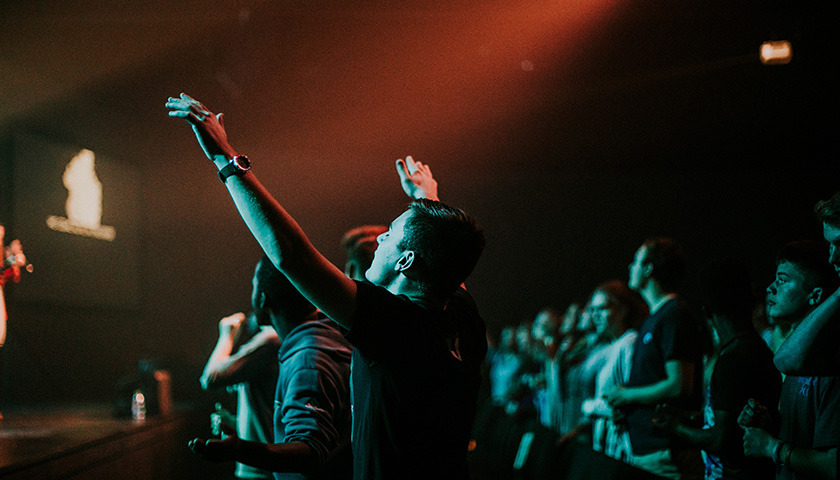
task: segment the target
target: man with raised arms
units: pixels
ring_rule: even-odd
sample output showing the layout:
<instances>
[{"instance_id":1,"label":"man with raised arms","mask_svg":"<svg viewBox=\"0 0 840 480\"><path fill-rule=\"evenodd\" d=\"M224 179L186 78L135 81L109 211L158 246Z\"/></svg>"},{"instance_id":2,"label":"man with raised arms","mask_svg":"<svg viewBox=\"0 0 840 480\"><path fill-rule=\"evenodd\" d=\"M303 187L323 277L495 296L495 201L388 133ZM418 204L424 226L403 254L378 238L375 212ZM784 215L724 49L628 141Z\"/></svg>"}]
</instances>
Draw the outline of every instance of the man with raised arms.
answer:
<instances>
[{"instance_id":1,"label":"man with raised arms","mask_svg":"<svg viewBox=\"0 0 840 480\"><path fill-rule=\"evenodd\" d=\"M484 248L484 234L464 212L437 201L436 185L427 166L408 157L396 163L405 191L415 200L377 239L379 244L365 281L353 281L326 259L310 242L297 223L265 189L250 168L250 160L236 152L228 141L221 114L215 115L197 101L184 94L166 101L170 116L184 119L191 125L204 152L215 165L240 214L271 261L301 293L330 318L347 330L346 338L354 345L352 376L354 477L358 480L408 478L468 479L466 456L479 382L479 367L486 351L484 324L462 284L475 266Z\"/></svg>"}]
</instances>

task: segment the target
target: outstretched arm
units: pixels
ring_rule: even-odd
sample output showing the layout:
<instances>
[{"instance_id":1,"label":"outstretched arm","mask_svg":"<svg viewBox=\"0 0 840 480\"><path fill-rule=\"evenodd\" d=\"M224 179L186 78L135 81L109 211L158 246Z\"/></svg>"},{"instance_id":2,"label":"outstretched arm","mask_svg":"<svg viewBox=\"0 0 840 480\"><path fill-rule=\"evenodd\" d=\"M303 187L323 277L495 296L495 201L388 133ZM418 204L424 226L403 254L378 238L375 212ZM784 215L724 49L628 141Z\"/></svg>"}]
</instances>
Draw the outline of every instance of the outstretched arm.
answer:
<instances>
[{"instance_id":1,"label":"outstretched arm","mask_svg":"<svg viewBox=\"0 0 840 480\"><path fill-rule=\"evenodd\" d=\"M305 297L334 321L349 329L355 309L356 285L314 247L294 219L264 187L252 171L241 175L235 175L228 178L225 183L237 209L248 227L270 260L292 283ZM199 102L182 93L178 98L170 97L166 103L170 116L185 119L192 127L200 146L218 169L225 167L236 153L228 141L221 114L215 115Z\"/></svg>"},{"instance_id":2,"label":"outstretched arm","mask_svg":"<svg viewBox=\"0 0 840 480\"><path fill-rule=\"evenodd\" d=\"M807 316L785 341L774 356L774 363L781 372L789 375L812 376L832 376L840 374L840 351L837 347L837 341L840 336L840 290L838 290Z\"/></svg>"}]
</instances>

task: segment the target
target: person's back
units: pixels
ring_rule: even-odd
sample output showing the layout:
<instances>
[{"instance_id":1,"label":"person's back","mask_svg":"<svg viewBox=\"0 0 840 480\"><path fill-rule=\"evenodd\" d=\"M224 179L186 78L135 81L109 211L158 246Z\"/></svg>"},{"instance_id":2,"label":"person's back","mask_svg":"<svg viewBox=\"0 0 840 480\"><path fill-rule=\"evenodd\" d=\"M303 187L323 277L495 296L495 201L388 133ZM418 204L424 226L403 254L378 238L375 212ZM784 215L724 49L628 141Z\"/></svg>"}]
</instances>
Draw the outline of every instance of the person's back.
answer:
<instances>
[{"instance_id":1,"label":"person's back","mask_svg":"<svg viewBox=\"0 0 840 480\"><path fill-rule=\"evenodd\" d=\"M353 362L354 414L353 444L355 479L425 478L467 479L466 450L473 419L479 379L479 368L486 351L484 325L467 293L462 290L453 297L445 311L421 306L367 283L359 283L358 316L347 336L355 347Z\"/></svg>"},{"instance_id":2,"label":"person's back","mask_svg":"<svg viewBox=\"0 0 840 480\"><path fill-rule=\"evenodd\" d=\"M352 459L350 453L350 396L349 387L351 347L332 322L325 318L305 322L292 329L285 337L278 354L280 373L276 386L274 417L274 444L298 441L306 442L317 454L323 467L309 476L293 473L275 472L274 479L321 479L350 478L352 474ZM323 417L328 413L332 420L324 421ZM313 415L309 410L322 413Z\"/></svg>"}]
</instances>

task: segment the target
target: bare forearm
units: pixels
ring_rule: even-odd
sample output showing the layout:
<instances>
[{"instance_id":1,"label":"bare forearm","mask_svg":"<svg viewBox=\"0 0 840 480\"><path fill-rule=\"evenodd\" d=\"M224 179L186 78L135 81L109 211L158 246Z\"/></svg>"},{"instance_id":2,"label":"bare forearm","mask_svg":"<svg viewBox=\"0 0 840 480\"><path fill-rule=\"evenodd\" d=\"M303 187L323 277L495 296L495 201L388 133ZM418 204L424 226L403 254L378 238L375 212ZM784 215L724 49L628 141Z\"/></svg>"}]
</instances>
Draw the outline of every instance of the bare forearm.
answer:
<instances>
[{"instance_id":1,"label":"bare forearm","mask_svg":"<svg viewBox=\"0 0 840 480\"><path fill-rule=\"evenodd\" d=\"M681 392L679 381L675 381L668 379L648 385L639 387L625 387L626 394L628 398L628 403L632 404L653 405L666 402L679 397Z\"/></svg>"},{"instance_id":2,"label":"bare forearm","mask_svg":"<svg viewBox=\"0 0 840 480\"><path fill-rule=\"evenodd\" d=\"M789 468L799 476L804 477L818 479L832 480L837 478L836 462L837 448L827 451L820 451L803 448L794 447L790 453L787 468ZM786 449L782 453L787 456Z\"/></svg>"},{"instance_id":3,"label":"bare forearm","mask_svg":"<svg viewBox=\"0 0 840 480\"><path fill-rule=\"evenodd\" d=\"M200 379L202 388L206 389L222 385L219 381L220 374L230 356L232 350L233 342L229 337L220 337L206 364Z\"/></svg>"},{"instance_id":4,"label":"bare forearm","mask_svg":"<svg viewBox=\"0 0 840 480\"><path fill-rule=\"evenodd\" d=\"M837 356L835 343L840 332L840 289L808 315L805 319L791 334L778 350L774 357L774 363L779 370L788 375L837 375L840 369L836 362Z\"/></svg>"},{"instance_id":5,"label":"bare forearm","mask_svg":"<svg viewBox=\"0 0 840 480\"><path fill-rule=\"evenodd\" d=\"M240 440L234 455L236 461L250 466L268 471L279 472L306 473L312 472L317 466L318 461L316 452L307 444L303 442L296 442L268 444Z\"/></svg>"}]
</instances>

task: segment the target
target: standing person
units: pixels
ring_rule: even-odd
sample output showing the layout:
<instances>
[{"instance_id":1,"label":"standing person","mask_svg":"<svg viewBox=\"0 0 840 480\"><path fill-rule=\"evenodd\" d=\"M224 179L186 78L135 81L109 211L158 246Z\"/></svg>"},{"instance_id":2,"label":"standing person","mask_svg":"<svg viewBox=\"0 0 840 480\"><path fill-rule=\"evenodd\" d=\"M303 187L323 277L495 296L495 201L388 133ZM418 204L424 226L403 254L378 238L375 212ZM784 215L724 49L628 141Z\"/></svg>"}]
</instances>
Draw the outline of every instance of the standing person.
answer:
<instances>
[{"instance_id":1,"label":"standing person","mask_svg":"<svg viewBox=\"0 0 840 480\"><path fill-rule=\"evenodd\" d=\"M774 465L766 459L745 458L743 451L743 433L736 420L748 398L754 398L766 405L778 405L781 388L781 376L772 363L772 353L751 323L754 302L749 272L743 263L723 259L713 263L704 270L701 276L703 311L711 323L719 342L719 354L707 386L702 428L689 422L682 413L665 408L659 410L661 415L656 425L685 443L701 449L705 465L706 480L729 479L765 479L774 476Z\"/></svg>"},{"instance_id":2,"label":"standing person","mask_svg":"<svg viewBox=\"0 0 840 480\"><path fill-rule=\"evenodd\" d=\"M703 478L703 469L699 451L673 439L660 430L654 428L655 406L661 403L669 403L686 410L699 410L702 403L702 370L703 340L699 323L679 300L676 291L685 274L686 260L682 247L675 240L668 238L650 238L639 247L629 268L629 287L641 294L651 313L639 330L635 344L630 376L626 385L606 393L605 397L610 407L624 409L634 456L634 465L657 475L677 479Z\"/></svg>"},{"instance_id":3,"label":"standing person","mask_svg":"<svg viewBox=\"0 0 840 480\"><path fill-rule=\"evenodd\" d=\"M352 281L315 249L294 219L283 208L258 181L247 158L238 154L229 143L221 118L185 94L168 100L169 116L185 119L192 127L207 157L212 160L242 217L274 265L319 309L349 332L345 336L353 345L353 437L354 477L358 480L409 478L468 479L466 455L475 409L481 365L487 351L484 325L470 296L461 286L476 264L484 246L483 233L463 211L439 203L429 167L408 157L397 161L397 169L407 194L415 199L378 239L378 246L371 266L365 274L366 281Z\"/></svg>"},{"instance_id":4,"label":"standing person","mask_svg":"<svg viewBox=\"0 0 840 480\"><path fill-rule=\"evenodd\" d=\"M776 353L774 361L779 370L788 375L829 375L836 376L840 375L840 288L805 318L789 339ZM816 204L814 209L818 219L822 224L824 238L829 245L829 261L834 268L836 273L840 274L840 192L828 199L820 201ZM840 470L840 455L836 455L835 476Z\"/></svg>"},{"instance_id":5,"label":"standing person","mask_svg":"<svg viewBox=\"0 0 840 480\"><path fill-rule=\"evenodd\" d=\"M223 440L195 439L189 443L194 452L211 461L234 461L273 472L276 480L329 479L349 478L352 470L349 449L350 420L349 363L352 349L334 325L316 310L267 259L263 258L257 265L253 278L252 307L258 322L272 324L281 345L275 358L279 365L273 413L273 442L248 441L232 434Z\"/></svg>"},{"instance_id":6,"label":"standing person","mask_svg":"<svg viewBox=\"0 0 840 480\"><path fill-rule=\"evenodd\" d=\"M4 293L3 288L7 282L11 282L16 283L20 281L21 267L26 266L26 258L23 252L20 240L13 240L8 247L4 245L5 227L0 224L0 252L3 255L0 270L0 348L4 345L6 337L7 317L7 313Z\"/></svg>"},{"instance_id":7,"label":"standing person","mask_svg":"<svg viewBox=\"0 0 840 480\"><path fill-rule=\"evenodd\" d=\"M807 376L812 375L840 375L840 289L826 298L824 302L806 317L777 352L774 358L775 365L785 374ZM833 266L835 273L840 274L840 192L828 199L818 202L815 206L815 214L822 225L823 235L829 247L829 263Z\"/></svg>"},{"instance_id":8,"label":"standing person","mask_svg":"<svg viewBox=\"0 0 840 480\"><path fill-rule=\"evenodd\" d=\"M803 376L787 375L784 380L779 405L781 425L777 435L773 424L767 420L766 412L774 407L751 398L744 407L738 420L744 428L743 445L746 455L770 459L776 464L777 479L836 479L836 457L840 439L840 376ZM777 256L776 278L767 289L768 315L787 318L795 330L837 288L838 279L833 269L825 260L828 256L828 249L822 244L806 241L786 244Z\"/></svg>"},{"instance_id":9,"label":"standing person","mask_svg":"<svg viewBox=\"0 0 840 480\"><path fill-rule=\"evenodd\" d=\"M627 383L630 374L633 351L637 335L637 328L648 315L649 309L637 292L632 290L623 282L613 280L597 286L591 295L588 304L592 320L599 335L611 342L597 354L601 359L594 359L600 366L596 379L595 396L585 401L582 407L584 416L592 423L592 450L602 452L608 456L632 464L632 449L626 425L620 420L621 414L617 414L605 401L603 396L612 389L623 386Z\"/></svg>"},{"instance_id":10,"label":"standing person","mask_svg":"<svg viewBox=\"0 0 840 480\"><path fill-rule=\"evenodd\" d=\"M4 274L0 278L0 349L2 349L5 343L7 324L7 313L4 290L5 280L5 254L4 256L2 273ZM5 251L4 245L5 227L0 224L0 253ZM0 420L4 419L2 413L0 413Z\"/></svg>"},{"instance_id":11,"label":"standing person","mask_svg":"<svg viewBox=\"0 0 840 480\"><path fill-rule=\"evenodd\" d=\"M6 264L6 258L4 253L3 260L3 274L0 278L0 348L2 348L5 342L7 322L7 313L4 292L4 287L6 278L5 274ZM4 240L5 232L5 227L0 224L0 252L5 252Z\"/></svg>"},{"instance_id":12,"label":"standing person","mask_svg":"<svg viewBox=\"0 0 840 480\"><path fill-rule=\"evenodd\" d=\"M255 315L247 315L240 312L223 318L219 323L219 337L200 378L202 389L226 388L235 392L237 397L235 420L237 435L240 439L268 444L274 439L274 401L278 372L277 352L280 346L280 341L273 326L259 324ZM271 472L255 468L241 463L236 463L235 476L241 479L273 479Z\"/></svg>"},{"instance_id":13,"label":"standing person","mask_svg":"<svg viewBox=\"0 0 840 480\"><path fill-rule=\"evenodd\" d=\"M21 244L19 240L14 240L8 247L4 247L5 227L0 224L0 253L2 253L2 258L0 270L0 350L5 343L7 328L7 313L4 288L6 281L16 282L20 281L21 268L26 264L26 258L22 250ZM3 419L2 413L0 413L0 420ZM31 265L29 265L28 271L31 271Z\"/></svg>"}]
</instances>

